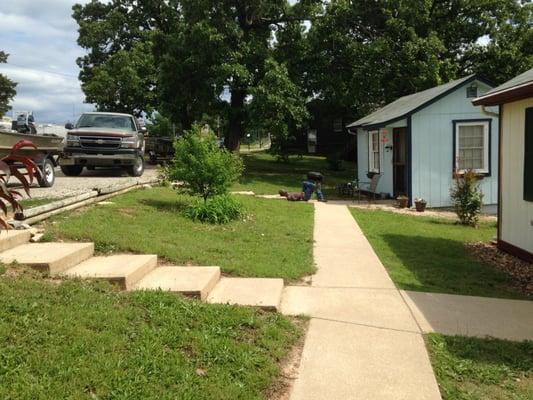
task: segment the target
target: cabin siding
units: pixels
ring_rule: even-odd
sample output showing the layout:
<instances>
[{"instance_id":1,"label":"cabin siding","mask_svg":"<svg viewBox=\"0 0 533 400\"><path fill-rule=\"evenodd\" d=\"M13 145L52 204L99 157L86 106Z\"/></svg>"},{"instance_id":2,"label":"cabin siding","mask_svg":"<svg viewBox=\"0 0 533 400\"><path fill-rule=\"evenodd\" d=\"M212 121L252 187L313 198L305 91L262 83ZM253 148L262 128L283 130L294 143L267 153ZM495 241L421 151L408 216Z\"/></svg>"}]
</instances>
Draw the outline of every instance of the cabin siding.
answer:
<instances>
[{"instance_id":1,"label":"cabin siding","mask_svg":"<svg viewBox=\"0 0 533 400\"><path fill-rule=\"evenodd\" d=\"M473 106L470 98L466 98L466 90L467 86L463 86L441 99L412 115L412 196L424 198L428 203L428 207L451 207L450 190L453 184L454 150L454 120L491 119L491 146L490 163L491 175L484 177L479 186L484 194L484 204L497 204L498 160L498 118L489 116L483 113L480 107ZM479 96L491 89L481 82L477 82Z\"/></svg>"},{"instance_id":2,"label":"cabin siding","mask_svg":"<svg viewBox=\"0 0 533 400\"><path fill-rule=\"evenodd\" d=\"M377 189L377 193L385 193L392 196L393 192L393 150L385 148L393 144L393 129L397 127L406 127L407 121L404 119L380 129L380 153L381 177ZM368 163L369 136L367 131L359 128L357 132L358 170L358 178L360 182L367 182L370 180L367 176L369 168Z\"/></svg>"},{"instance_id":3,"label":"cabin siding","mask_svg":"<svg viewBox=\"0 0 533 400\"><path fill-rule=\"evenodd\" d=\"M369 182L370 180L367 175L369 171L368 159L369 141L369 136L368 132L360 129L357 133L357 149L358 153L357 170L358 175L357 176L360 183ZM381 177L377 187L377 193L392 193L392 173L391 168L386 166L392 165L392 160L391 155L385 153L384 144L380 141L380 161ZM383 137L384 131L382 128L380 131L380 139ZM364 188L367 186L363 184L362 187Z\"/></svg>"},{"instance_id":4,"label":"cabin siding","mask_svg":"<svg viewBox=\"0 0 533 400\"><path fill-rule=\"evenodd\" d=\"M533 106L533 98L502 105L503 114L502 125L502 140L500 144L502 148L501 171L502 175L501 184L501 204L500 239L529 253L533 253L533 202L524 201L524 169L525 127L525 109Z\"/></svg>"}]
</instances>

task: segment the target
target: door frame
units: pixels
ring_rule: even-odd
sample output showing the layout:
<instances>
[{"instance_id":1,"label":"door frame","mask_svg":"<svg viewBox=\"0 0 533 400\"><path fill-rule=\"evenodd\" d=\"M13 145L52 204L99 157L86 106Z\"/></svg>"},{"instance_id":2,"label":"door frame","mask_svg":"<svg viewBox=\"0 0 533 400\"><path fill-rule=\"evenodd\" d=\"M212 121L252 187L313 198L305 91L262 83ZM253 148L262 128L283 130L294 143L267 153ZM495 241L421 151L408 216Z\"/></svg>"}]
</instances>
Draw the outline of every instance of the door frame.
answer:
<instances>
[{"instance_id":1,"label":"door frame","mask_svg":"<svg viewBox=\"0 0 533 400\"><path fill-rule=\"evenodd\" d=\"M393 195L396 199L396 197L401 194L409 196L409 137L408 139L409 131L409 127L397 127L393 128L392 137L393 146L392 163L393 183ZM398 131L403 132L404 152L404 188L401 192L397 190L396 180L397 176L396 166L395 162L396 156L396 135Z\"/></svg>"}]
</instances>

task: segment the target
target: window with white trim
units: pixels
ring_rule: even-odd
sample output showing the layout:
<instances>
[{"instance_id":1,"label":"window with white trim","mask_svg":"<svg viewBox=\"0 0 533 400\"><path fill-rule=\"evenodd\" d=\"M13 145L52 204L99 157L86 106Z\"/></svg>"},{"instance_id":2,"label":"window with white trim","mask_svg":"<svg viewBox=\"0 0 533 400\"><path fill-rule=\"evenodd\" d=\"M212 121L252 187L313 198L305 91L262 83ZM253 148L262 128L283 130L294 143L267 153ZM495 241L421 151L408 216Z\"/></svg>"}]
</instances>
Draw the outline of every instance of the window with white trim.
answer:
<instances>
[{"instance_id":1,"label":"window with white trim","mask_svg":"<svg viewBox=\"0 0 533 400\"><path fill-rule=\"evenodd\" d=\"M335 118L333 121L333 130L335 133L342 132L343 130L343 122L342 118Z\"/></svg>"},{"instance_id":2,"label":"window with white trim","mask_svg":"<svg viewBox=\"0 0 533 400\"><path fill-rule=\"evenodd\" d=\"M470 122L458 122L455 126L455 151L456 167L459 173L469 170L479 173L489 173L489 121L474 121Z\"/></svg>"},{"instance_id":3,"label":"window with white trim","mask_svg":"<svg viewBox=\"0 0 533 400\"><path fill-rule=\"evenodd\" d=\"M369 147L368 151L369 157L369 172L373 172L378 173L380 172L380 148L379 131L373 131L368 133L369 143Z\"/></svg>"}]
</instances>

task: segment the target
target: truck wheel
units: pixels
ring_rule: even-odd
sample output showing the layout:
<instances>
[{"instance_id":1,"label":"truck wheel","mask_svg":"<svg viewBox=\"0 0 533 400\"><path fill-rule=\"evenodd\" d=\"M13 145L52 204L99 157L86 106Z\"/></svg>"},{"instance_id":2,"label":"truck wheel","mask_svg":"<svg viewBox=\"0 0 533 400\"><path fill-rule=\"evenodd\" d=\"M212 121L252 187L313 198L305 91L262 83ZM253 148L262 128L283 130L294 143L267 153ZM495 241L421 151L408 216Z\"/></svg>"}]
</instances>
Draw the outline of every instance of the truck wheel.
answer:
<instances>
[{"instance_id":1,"label":"truck wheel","mask_svg":"<svg viewBox=\"0 0 533 400\"><path fill-rule=\"evenodd\" d=\"M42 164L40 173L36 176L40 187L52 187L55 181L55 167L53 163L50 159L46 158Z\"/></svg>"},{"instance_id":2,"label":"truck wheel","mask_svg":"<svg viewBox=\"0 0 533 400\"><path fill-rule=\"evenodd\" d=\"M131 176L134 177L139 177L143 175L144 169L144 161L143 157L139 155L136 160L134 165L126 168L127 173Z\"/></svg>"},{"instance_id":3,"label":"truck wheel","mask_svg":"<svg viewBox=\"0 0 533 400\"><path fill-rule=\"evenodd\" d=\"M64 175L69 176L78 176L82 173L83 169L83 166L79 165L68 165L64 166L60 167Z\"/></svg>"}]
</instances>

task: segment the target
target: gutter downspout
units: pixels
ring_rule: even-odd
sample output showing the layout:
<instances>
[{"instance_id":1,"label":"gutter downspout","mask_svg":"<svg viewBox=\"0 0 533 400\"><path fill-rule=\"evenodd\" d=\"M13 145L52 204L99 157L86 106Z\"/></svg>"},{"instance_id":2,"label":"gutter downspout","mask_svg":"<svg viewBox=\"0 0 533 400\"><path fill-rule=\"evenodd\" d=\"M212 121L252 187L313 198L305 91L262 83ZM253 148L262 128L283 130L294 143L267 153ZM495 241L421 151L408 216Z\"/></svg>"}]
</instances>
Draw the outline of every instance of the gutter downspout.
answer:
<instances>
[{"instance_id":1,"label":"gutter downspout","mask_svg":"<svg viewBox=\"0 0 533 400\"><path fill-rule=\"evenodd\" d=\"M497 112L489 111L485 105L481 105L481 109L482 113L483 113L488 116L495 117L499 118L500 114Z\"/></svg>"}]
</instances>

